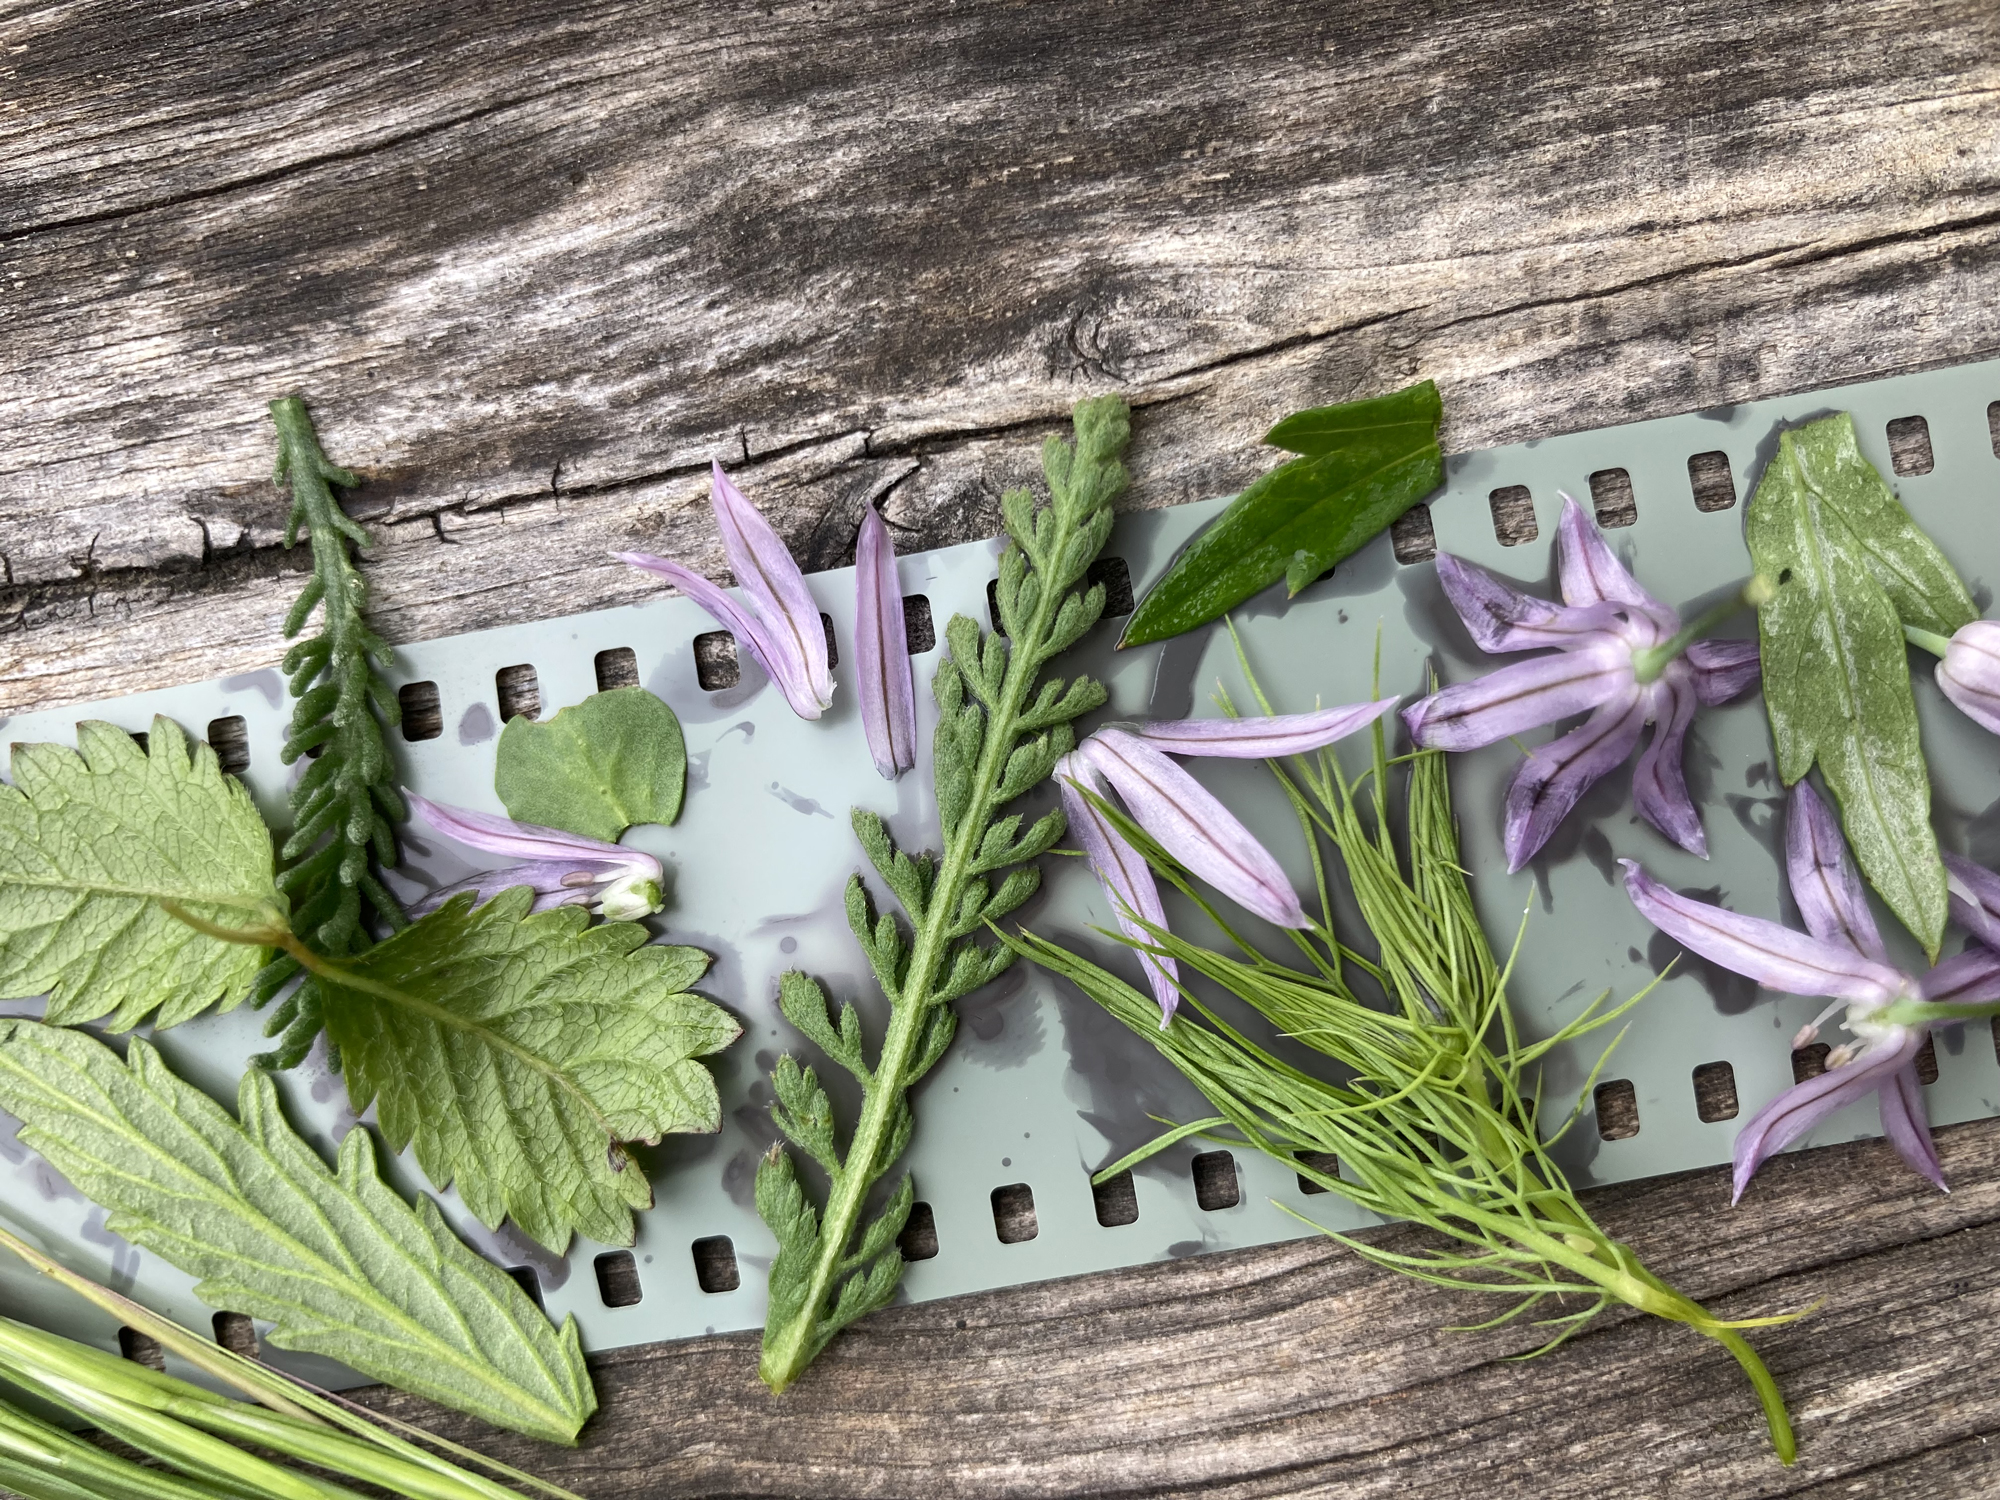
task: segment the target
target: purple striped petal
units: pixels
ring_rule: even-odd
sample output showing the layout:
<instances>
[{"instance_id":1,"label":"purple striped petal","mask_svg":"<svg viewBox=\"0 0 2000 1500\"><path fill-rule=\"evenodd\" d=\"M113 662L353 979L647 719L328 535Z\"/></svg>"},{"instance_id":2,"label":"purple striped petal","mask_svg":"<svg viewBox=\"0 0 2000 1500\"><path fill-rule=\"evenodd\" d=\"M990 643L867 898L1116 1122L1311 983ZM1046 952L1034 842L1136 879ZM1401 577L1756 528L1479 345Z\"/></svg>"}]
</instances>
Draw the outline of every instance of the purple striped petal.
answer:
<instances>
[{"instance_id":1,"label":"purple striped petal","mask_svg":"<svg viewBox=\"0 0 2000 1500\"><path fill-rule=\"evenodd\" d=\"M1721 639L1696 641L1688 646L1683 657L1694 670L1694 687L1703 706L1718 706L1739 696L1758 684L1761 669L1758 643L1754 640Z\"/></svg>"},{"instance_id":2,"label":"purple striped petal","mask_svg":"<svg viewBox=\"0 0 2000 1500\"><path fill-rule=\"evenodd\" d=\"M1680 628L1679 616L1641 587L1610 550L1597 527L1573 498L1563 493L1563 510L1558 532L1560 586L1565 601L1572 606L1591 605L1608 601L1634 608L1658 634L1657 639L1644 644L1656 644Z\"/></svg>"},{"instance_id":3,"label":"purple striped petal","mask_svg":"<svg viewBox=\"0 0 2000 1500\"><path fill-rule=\"evenodd\" d=\"M2000 877L1967 859L1945 852L1943 859L1948 874L1949 906L1951 917L1991 949L2000 950Z\"/></svg>"},{"instance_id":4,"label":"purple striped petal","mask_svg":"<svg viewBox=\"0 0 2000 1500\"><path fill-rule=\"evenodd\" d=\"M1398 696L1372 702L1296 714L1250 718L1215 718L1157 722L1133 727L1131 733L1160 751L1183 756L1243 759L1268 759L1309 753L1335 742L1379 719L1401 700Z\"/></svg>"},{"instance_id":5,"label":"purple striped petal","mask_svg":"<svg viewBox=\"0 0 2000 1500\"><path fill-rule=\"evenodd\" d=\"M1970 1004L2000 1000L2000 953L1975 943L1961 953L1936 965L1918 980L1916 988L1920 998L1925 1002Z\"/></svg>"},{"instance_id":6,"label":"purple striped petal","mask_svg":"<svg viewBox=\"0 0 2000 1500\"><path fill-rule=\"evenodd\" d=\"M1944 1192L1949 1191L1929 1128L1921 1084L1915 1062L1906 1064L1882 1083L1878 1090L1880 1118L1885 1136L1906 1165Z\"/></svg>"},{"instance_id":7,"label":"purple striped petal","mask_svg":"<svg viewBox=\"0 0 2000 1500\"><path fill-rule=\"evenodd\" d=\"M833 692L825 629L817 606L796 563L780 537L715 462L712 466L711 502L731 568L780 655L798 668L807 698L822 712L831 704ZM801 713L801 717L817 718L819 713Z\"/></svg>"},{"instance_id":8,"label":"purple striped petal","mask_svg":"<svg viewBox=\"0 0 2000 1500\"><path fill-rule=\"evenodd\" d=\"M1109 898L1118 928L1142 947L1138 951L1147 979L1162 1013L1161 1029L1170 1025L1179 1000L1177 963L1171 957L1147 951L1157 939L1141 922L1165 929L1166 919L1154 874L1145 861L1079 790L1085 787L1101 796L1106 790L1104 781L1081 752L1073 752L1059 760L1053 773L1059 786L1068 823L1079 839L1094 874Z\"/></svg>"},{"instance_id":9,"label":"purple striped petal","mask_svg":"<svg viewBox=\"0 0 2000 1500\"><path fill-rule=\"evenodd\" d=\"M907 641L903 601L893 545L887 525L872 504L866 507L857 543L856 657L861 715L874 765L882 776L891 779L914 766L916 730L912 665Z\"/></svg>"},{"instance_id":10,"label":"purple striped petal","mask_svg":"<svg viewBox=\"0 0 2000 1500\"><path fill-rule=\"evenodd\" d=\"M1969 717L1991 732L2000 733L2000 622L1980 620L1965 625L1952 635L1947 651L1936 666L1935 677L1940 690Z\"/></svg>"},{"instance_id":11,"label":"purple striped petal","mask_svg":"<svg viewBox=\"0 0 2000 1500\"><path fill-rule=\"evenodd\" d=\"M622 864L637 859L652 859L641 851L552 828L519 822L508 817L437 804L403 787L402 795L412 815L435 831L472 848L522 859L555 862L589 860Z\"/></svg>"},{"instance_id":12,"label":"purple striped petal","mask_svg":"<svg viewBox=\"0 0 2000 1500\"><path fill-rule=\"evenodd\" d=\"M568 904L593 905L611 920L632 920L659 910L662 869L658 860L643 851L498 816L437 804L404 789L403 794L412 816L444 836L481 851L518 857L522 862L498 869L475 873L431 892L410 908L413 915L424 915L457 893L473 890L481 903L507 889L527 885L537 893L531 909L537 912Z\"/></svg>"},{"instance_id":13,"label":"purple striped petal","mask_svg":"<svg viewBox=\"0 0 2000 1500\"><path fill-rule=\"evenodd\" d=\"M1789 888L1810 933L1821 940L1844 945L1856 953L1886 967L1890 963L1860 879L1852 864L1838 820L1809 783L1802 780L1793 787L1787 811L1786 854Z\"/></svg>"},{"instance_id":14,"label":"purple striped petal","mask_svg":"<svg viewBox=\"0 0 2000 1500\"><path fill-rule=\"evenodd\" d=\"M1505 798L1503 845L1508 856L1510 872L1518 872L1542 847L1585 792L1600 778L1623 763L1636 745L1646 719L1645 699L1634 693L1630 698L1602 705L1579 727L1530 753L1517 771Z\"/></svg>"},{"instance_id":15,"label":"purple striped petal","mask_svg":"<svg viewBox=\"0 0 2000 1500\"><path fill-rule=\"evenodd\" d=\"M1309 924L1292 885L1277 862L1233 814L1177 764L1135 736L1116 729L1102 729L1085 741L1080 752L1114 786L1135 820L1190 871L1251 912L1281 927L1306 928Z\"/></svg>"},{"instance_id":16,"label":"purple striped petal","mask_svg":"<svg viewBox=\"0 0 2000 1500\"><path fill-rule=\"evenodd\" d=\"M1840 1108L1892 1082L1896 1074L1913 1059L1923 1042L1922 1029L1895 1027L1886 1042L1869 1046L1856 1060L1786 1089L1754 1116L1737 1135L1733 1148L1734 1174L1732 1202L1739 1201L1751 1178L1764 1161L1802 1136Z\"/></svg>"},{"instance_id":17,"label":"purple striped petal","mask_svg":"<svg viewBox=\"0 0 2000 1500\"><path fill-rule=\"evenodd\" d=\"M1652 738L1640 757L1633 778L1634 807L1655 828L1686 851L1707 858L1704 828L1688 793L1684 777L1684 739L1698 703L1689 673L1670 667L1647 692L1655 727Z\"/></svg>"},{"instance_id":18,"label":"purple striped petal","mask_svg":"<svg viewBox=\"0 0 2000 1500\"><path fill-rule=\"evenodd\" d=\"M1471 750L1592 709L1633 691L1631 652L1616 640L1601 644L1509 665L1470 682L1452 685L1404 710L1402 716L1417 746L1454 751Z\"/></svg>"},{"instance_id":19,"label":"purple striped petal","mask_svg":"<svg viewBox=\"0 0 2000 1500\"><path fill-rule=\"evenodd\" d=\"M729 631L780 691L795 714L804 719L819 719L828 702L815 698L806 665L785 654L763 623L707 578L671 560L644 553L614 553L617 560L670 581Z\"/></svg>"},{"instance_id":20,"label":"purple striped petal","mask_svg":"<svg viewBox=\"0 0 2000 1500\"><path fill-rule=\"evenodd\" d=\"M1800 996L1833 998L1873 1006L1888 1002L1908 988L1905 976L1888 966L1862 956L1843 944L1791 931L1780 924L1681 896L1650 877L1636 862L1623 859L1627 892L1642 916L1687 949L1772 989Z\"/></svg>"},{"instance_id":21,"label":"purple striped petal","mask_svg":"<svg viewBox=\"0 0 2000 1500\"><path fill-rule=\"evenodd\" d=\"M1617 624L1618 607L1605 604L1581 607L1561 605L1522 592L1483 569L1446 553L1436 557L1437 576L1446 596L1476 644L1488 653L1504 653L1551 647L1568 649Z\"/></svg>"}]
</instances>

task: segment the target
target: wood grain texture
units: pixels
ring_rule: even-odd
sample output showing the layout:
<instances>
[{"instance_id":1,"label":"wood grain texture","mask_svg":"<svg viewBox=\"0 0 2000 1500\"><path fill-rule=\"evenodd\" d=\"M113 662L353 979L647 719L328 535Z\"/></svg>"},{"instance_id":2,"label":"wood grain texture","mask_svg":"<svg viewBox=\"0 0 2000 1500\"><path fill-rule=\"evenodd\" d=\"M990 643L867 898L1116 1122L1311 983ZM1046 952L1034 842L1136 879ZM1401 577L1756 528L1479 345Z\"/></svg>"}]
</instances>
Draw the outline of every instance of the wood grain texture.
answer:
<instances>
[{"instance_id":1,"label":"wood grain texture","mask_svg":"<svg viewBox=\"0 0 2000 1500\"><path fill-rule=\"evenodd\" d=\"M729 460L812 566L846 562L862 505L880 501L907 549L995 531L998 499L1078 396L1117 387L1137 405L1131 505L1162 505L1232 489L1274 460L1255 439L1283 410L1436 378L1454 451L2000 353L2000 12L1988 0L1357 3L1051 4L335 3L0 1L0 714L269 664L302 559L283 550L264 403L303 390L334 458L364 471L379 623L403 641L631 600L648 587L605 556L635 546L722 566L702 499L708 459ZM1755 1335L1794 1401L1805 1459L1781 1471L1727 1359L1682 1331L1616 1318L1551 1358L1518 1365L1527 1335L1438 1333L1481 1312L1309 1242L888 1311L847 1334L782 1402L755 1384L753 1340L733 1336L624 1352L600 1362L605 1409L574 1456L495 1446L604 1500L625 1496L1960 1495L2000 1492L2000 1389L1983 1364L2000 1298L2000 1126L1946 1132L1950 1199L1922 1190L1869 1145L1781 1160L1734 1213L1716 1172L1607 1191L1592 1200L1670 1279L1744 1317L1827 1301L1809 1321Z\"/></svg>"}]
</instances>

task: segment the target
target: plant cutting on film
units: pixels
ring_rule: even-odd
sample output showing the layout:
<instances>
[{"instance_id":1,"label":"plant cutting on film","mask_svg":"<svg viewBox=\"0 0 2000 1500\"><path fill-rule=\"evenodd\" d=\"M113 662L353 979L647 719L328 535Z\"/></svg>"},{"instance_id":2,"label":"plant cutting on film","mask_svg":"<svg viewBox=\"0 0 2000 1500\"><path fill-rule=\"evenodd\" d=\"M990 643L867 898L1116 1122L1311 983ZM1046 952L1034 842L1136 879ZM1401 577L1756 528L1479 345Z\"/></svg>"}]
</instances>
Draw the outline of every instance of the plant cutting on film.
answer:
<instances>
[{"instance_id":1,"label":"plant cutting on film","mask_svg":"<svg viewBox=\"0 0 2000 1500\"><path fill-rule=\"evenodd\" d=\"M1534 1070L1550 1050L1616 1021L1640 996L1607 1010L1602 996L1550 1037L1530 1042L1518 1032L1506 993L1510 969L1488 946L1461 865L1442 752L1421 750L1406 760L1398 799L1380 718L1395 701L1275 718L1268 715L1099 731L1076 752L1064 788L1125 943L1137 949L1153 991L1150 997L1101 966L1033 932L1007 939L1018 951L1071 982L1153 1046L1202 1091L1217 1115L1182 1124L1097 1174L1100 1181L1197 1132L1258 1150L1362 1208L1446 1235L1456 1245L1402 1253L1337 1234L1370 1260L1438 1285L1510 1299L1491 1327L1547 1308L1548 1350L1617 1302L1684 1325L1724 1346L1750 1377L1780 1458L1790 1463L1796 1447L1781 1394L1742 1330L1784 1319L1721 1320L1669 1286L1589 1216L1550 1150L1577 1113L1547 1129ZM1229 810L1161 752L1270 760L1311 849L1316 912L1308 912L1275 859ZM1166 927L1158 880L1199 905L1225 936L1225 948L1192 943ZM1292 936L1291 963L1269 957L1205 896L1196 880ZM1374 723L1372 763L1351 779L1328 746L1368 721ZM1310 1070L1285 1060L1245 1029L1249 1016L1325 1060ZM1335 930L1335 880L1323 850L1336 854L1363 931ZM1192 974L1249 1010L1234 1019L1190 987Z\"/></svg>"},{"instance_id":2,"label":"plant cutting on film","mask_svg":"<svg viewBox=\"0 0 2000 1500\"><path fill-rule=\"evenodd\" d=\"M334 1357L362 1373L550 1442L571 1443L597 1403L573 1318L556 1327L511 1276L463 1244L428 1197L411 1205L379 1178L369 1129L348 1132L334 1170L290 1128L268 1072L245 1074L235 1116L175 1075L149 1043L133 1038L120 1055L74 1026L116 1034L272 1000L273 1068L295 1066L322 1035L356 1112L374 1104L381 1134L491 1227L505 1220L559 1253L577 1232L624 1244L652 1189L624 1143L719 1126L716 1087L700 1060L737 1036L735 1020L690 989L709 963L697 949L653 944L635 919L660 909L660 863L614 842L631 822L674 820L684 791L685 753L671 710L638 688L598 695L543 726L510 725L499 752L500 794L523 821L440 806L398 789L384 733L398 712L351 549L367 541L332 493L358 480L326 459L299 399L272 405L294 507L286 542L308 534L313 567L284 633L319 625L285 657L296 705L283 759L306 762L290 791L293 826L278 849L243 784L165 717L139 738L105 722L78 724L76 746L17 744L0 798L0 995L48 998L43 1018L0 1025L0 1103L22 1122L22 1138L109 1213L108 1228L192 1275L209 1305L265 1320L270 1345ZM0 1331L0 1376L169 1464L177 1481L92 1454L14 1407L0 1409L0 1480L25 1495L349 1495L349 1490L245 1454L223 1437L414 1496L510 1494L103 1291L40 1257L36 1264L272 1411L265 1414L17 1324ZM437 891L407 913L387 883L400 855L396 825L414 811L438 834L517 862Z\"/></svg>"}]
</instances>

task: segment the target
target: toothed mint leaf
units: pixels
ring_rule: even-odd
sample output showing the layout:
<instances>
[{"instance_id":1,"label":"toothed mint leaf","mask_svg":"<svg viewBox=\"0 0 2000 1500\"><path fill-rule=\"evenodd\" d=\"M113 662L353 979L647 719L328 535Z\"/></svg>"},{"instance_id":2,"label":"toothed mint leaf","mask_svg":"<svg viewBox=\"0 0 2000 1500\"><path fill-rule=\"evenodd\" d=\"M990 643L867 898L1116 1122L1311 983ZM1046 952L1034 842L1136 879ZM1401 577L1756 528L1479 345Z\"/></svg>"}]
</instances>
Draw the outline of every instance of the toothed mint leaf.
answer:
<instances>
[{"instance_id":1,"label":"toothed mint leaf","mask_svg":"<svg viewBox=\"0 0 2000 1500\"><path fill-rule=\"evenodd\" d=\"M597 1404L573 1317L558 1332L510 1276L462 1244L427 1197L414 1209L381 1181L368 1129L349 1130L333 1170L287 1125L270 1075L252 1068L240 1083L237 1120L201 1090L175 1076L151 1045L134 1038L126 1059L81 1032L25 1020L0 1021L0 1105L23 1121L21 1138L107 1213L109 1229L199 1279L195 1292L212 1307L271 1321L270 1344L333 1358L368 1376L531 1436L569 1444Z\"/></svg>"},{"instance_id":2,"label":"toothed mint leaf","mask_svg":"<svg viewBox=\"0 0 2000 1500\"><path fill-rule=\"evenodd\" d=\"M341 1060L351 1104L358 1113L374 1103L385 1140L398 1153L413 1142L420 1167L438 1188L455 1185L469 1208L490 1227L510 1216L522 1232L560 1254L575 1231L609 1245L633 1242L631 1211L651 1204L651 1185L621 1144L720 1129L719 1101L713 1078L696 1059L717 1052L741 1033L733 1017L687 988L708 968L709 956L693 948L649 944L639 923L590 924L586 912L568 906L529 916L532 891L515 886L478 908L467 892L369 951L309 975L284 1019L307 1039L322 1023Z\"/></svg>"},{"instance_id":3,"label":"toothed mint leaf","mask_svg":"<svg viewBox=\"0 0 2000 1500\"><path fill-rule=\"evenodd\" d=\"M163 717L154 718L145 751L126 730L97 720L78 724L78 749L47 743L15 745L10 763L15 785L0 788L0 998L49 995L48 1020L71 1024L106 1017L111 1030L126 1030L150 1018L160 1027L173 1026L217 1002L225 1011L244 1000L268 950L215 940L168 913L161 901L176 903L198 918L229 928L255 927L286 910L274 883L274 855L270 836L243 784L222 772L214 752Z\"/></svg>"},{"instance_id":4,"label":"toothed mint leaf","mask_svg":"<svg viewBox=\"0 0 2000 1500\"><path fill-rule=\"evenodd\" d=\"M686 777L686 755L680 723L670 707L652 692L637 686L598 692L541 723L517 715L504 727L497 750L495 788L512 819L615 843L630 825L673 823L681 809Z\"/></svg>"}]
</instances>

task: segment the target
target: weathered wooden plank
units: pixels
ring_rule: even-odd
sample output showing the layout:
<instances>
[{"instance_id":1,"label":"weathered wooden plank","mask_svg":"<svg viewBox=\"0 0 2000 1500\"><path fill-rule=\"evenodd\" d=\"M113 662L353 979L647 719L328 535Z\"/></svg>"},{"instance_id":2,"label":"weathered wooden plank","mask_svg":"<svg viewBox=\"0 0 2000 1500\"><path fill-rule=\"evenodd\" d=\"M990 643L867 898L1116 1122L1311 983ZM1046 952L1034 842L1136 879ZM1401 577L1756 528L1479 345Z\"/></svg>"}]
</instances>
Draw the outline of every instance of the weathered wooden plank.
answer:
<instances>
[{"instance_id":1,"label":"weathered wooden plank","mask_svg":"<svg viewBox=\"0 0 2000 1500\"><path fill-rule=\"evenodd\" d=\"M604 1411L567 1459L516 1441L507 1451L599 1500L686 1495L863 1496L1097 1495L1422 1497L1726 1495L1732 1497L1989 1493L2000 1464L1982 1445L2000 1425L2000 1395L1979 1352L2000 1306L2000 1126L1985 1122L1939 1133L1953 1194L1939 1195L1901 1169L1886 1146L1872 1142L1777 1159L1734 1211L1724 1172L1710 1171L1593 1193L1591 1210L1677 1285L1725 1317L1760 1317L1820 1305L1800 1323L1750 1334L1788 1393L1801 1438L1801 1463L1786 1471L1770 1455L1750 1392L1726 1353L1685 1330L1631 1315L1608 1317L1559 1353L1522 1363L1539 1338L1528 1329L1453 1334L1444 1325L1491 1317L1492 1305L1412 1283L1325 1242L1305 1241L892 1310L860 1323L784 1398L771 1398L754 1379L754 1338L738 1335L620 1352L598 1364Z\"/></svg>"},{"instance_id":2,"label":"weathered wooden plank","mask_svg":"<svg viewBox=\"0 0 2000 1500\"><path fill-rule=\"evenodd\" d=\"M268 663L297 562L280 550L262 403L294 387L311 395L332 452L367 473L380 622L401 640L628 600L645 588L603 555L636 544L721 568L700 497L708 458L733 459L812 564L845 561L862 504L882 502L907 547L957 542L995 530L998 500L1078 394L1118 386L1138 404L1132 504L1161 505L1233 488L1265 463L1255 437L1286 408L1435 376L1457 450L1994 354L2000 275L2000 13L1981 1L1610 6L1209 3L725 8L663 3L265 6L208 0L143 12L97 0L0 6L0 714ZM895 1310L860 1324L781 1402L755 1384L753 1341L735 1336L619 1353L600 1364L606 1411L573 1457L477 1437L598 1497L676 1495L1962 1495L2000 1489L2000 1401L1981 1364L2000 1291L2000 1126L1945 1134L1953 1197L1929 1194L1867 1145L1779 1161L1735 1212L1714 1172L1606 1192L1592 1201L1665 1275L1734 1316L1828 1303L1805 1323L1754 1335L1795 1401L1805 1461L1781 1472L1729 1362L1695 1337L1628 1316L1528 1365L1526 1333L1439 1334L1482 1311L1308 1243Z\"/></svg>"},{"instance_id":3,"label":"weathered wooden plank","mask_svg":"<svg viewBox=\"0 0 2000 1500\"><path fill-rule=\"evenodd\" d=\"M841 560L862 498L883 492L912 545L991 531L995 497L1078 393L1116 383L1142 403L1133 504L1162 504L1235 486L1264 462L1254 438L1286 406L1437 376L1458 448L1991 353L1995 273L1997 14L1979 2L1843 8L1824 0L1769 13L1718 3L1597 12L1517 3L1421 16L1396 6L974 7L941 19L886 6L739 14L688 6L325 8L294 34L241 5L194 5L134 29L124 8L87 3L10 14L4 267L0 536L3 711L267 662L283 584L263 400L297 386L312 395L332 450L373 477L372 498L399 527L377 585L385 626L402 639L633 598L643 586L603 560L610 545L639 542L720 566L697 494L707 458L738 455L816 562ZM508 576L501 532L470 519L492 509L535 526L549 553L533 576ZM129 660L130 626L174 643L165 659Z\"/></svg>"}]
</instances>

